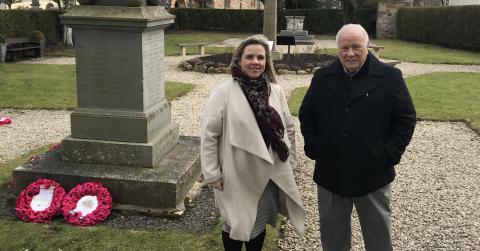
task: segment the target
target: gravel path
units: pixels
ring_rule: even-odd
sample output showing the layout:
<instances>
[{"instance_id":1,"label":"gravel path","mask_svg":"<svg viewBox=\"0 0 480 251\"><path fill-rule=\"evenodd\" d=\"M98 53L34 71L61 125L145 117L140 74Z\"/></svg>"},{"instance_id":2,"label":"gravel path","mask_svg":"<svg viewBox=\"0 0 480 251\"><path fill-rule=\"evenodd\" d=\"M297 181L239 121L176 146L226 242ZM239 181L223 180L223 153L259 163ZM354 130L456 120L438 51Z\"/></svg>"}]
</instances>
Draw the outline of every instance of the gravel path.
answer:
<instances>
[{"instance_id":1,"label":"gravel path","mask_svg":"<svg viewBox=\"0 0 480 251\"><path fill-rule=\"evenodd\" d=\"M480 246L480 144L480 137L462 123L432 122L418 122L413 139L400 164L396 167L397 177L392 187L393 237L395 250L477 250ZM12 159L29 150L45 144L57 142L69 134L69 111L44 111L40 110L28 111L0 110L0 116L12 116L13 124L0 127L0 139L4 147L0 147L0 164ZM226 75L211 75L192 72L180 72L175 66L183 59L179 57L166 57L166 79L170 81L188 82L197 85L195 89L180 99L172 101L172 120L180 124L180 134L185 135L199 135L200 116L207 98L214 87L230 76ZM303 201L308 212L306 238L299 238L293 232L291 226L288 222L282 226L283 237L279 242L280 250L321 250L319 241L316 187L311 179L313 171L313 162L305 157L303 150L303 140L300 133L298 118L296 119L299 163L296 173ZM459 72L480 72L480 66L430 65L407 63L402 63L396 66L403 71L405 77L436 71ZM296 87L309 85L312 75L279 75L279 81L286 91L287 95ZM352 250L364 250L358 222L354 214ZM56 63L73 63L72 59L61 60L57 58ZM48 58L41 63L49 63Z\"/></svg>"}]
</instances>

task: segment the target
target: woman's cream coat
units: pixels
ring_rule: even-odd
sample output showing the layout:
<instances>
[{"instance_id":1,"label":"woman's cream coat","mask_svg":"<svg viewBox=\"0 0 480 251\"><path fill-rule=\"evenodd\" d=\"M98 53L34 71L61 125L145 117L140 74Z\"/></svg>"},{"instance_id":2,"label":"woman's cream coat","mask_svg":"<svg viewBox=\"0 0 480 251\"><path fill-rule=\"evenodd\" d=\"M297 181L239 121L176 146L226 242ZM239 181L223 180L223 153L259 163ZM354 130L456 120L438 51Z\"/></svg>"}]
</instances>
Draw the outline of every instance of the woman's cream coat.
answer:
<instances>
[{"instance_id":1,"label":"woman's cream coat","mask_svg":"<svg viewBox=\"0 0 480 251\"><path fill-rule=\"evenodd\" d=\"M284 139L290 150L289 160L283 163L271 148L267 149L251 108L238 82L230 79L215 88L208 100L203 117L201 135L201 161L203 174L206 182L210 183L222 179L223 185L223 191L214 190L217 205L225 222L231 226L230 238L243 241L248 241L255 222L257 206L260 197L270 179L279 187L279 212L291 220L298 235L303 236L305 220L305 211L296 185L292 168L296 166L294 125L288 107L283 90L279 85L271 84L270 89L269 105L273 107L279 113L286 129Z\"/></svg>"}]
</instances>

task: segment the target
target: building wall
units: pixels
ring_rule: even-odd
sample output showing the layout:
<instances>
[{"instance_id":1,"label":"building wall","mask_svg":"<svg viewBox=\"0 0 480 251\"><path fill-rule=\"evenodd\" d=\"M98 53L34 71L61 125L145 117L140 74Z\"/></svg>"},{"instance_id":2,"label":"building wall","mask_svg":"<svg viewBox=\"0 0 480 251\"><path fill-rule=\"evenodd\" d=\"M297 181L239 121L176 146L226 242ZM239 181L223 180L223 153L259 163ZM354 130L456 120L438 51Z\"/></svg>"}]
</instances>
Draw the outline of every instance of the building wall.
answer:
<instances>
[{"instance_id":1,"label":"building wall","mask_svg":"<svg viewBox=\"0 0 480 251\"><path fill-rule=\"evenodd\" d=\"M224 7L231 9L258 9L263 7L263 4L258 0L226 0L228 1L222 0L215 0L215 3L214 8L226 8Z\"/></svg>"},{"instance_id":2,"label":"building wall","mask_svg":"<svg viewBox=\"0 0 480 251\"><path fill-rule=\"evenodd\" d=\"M449 0L449 6L453 6L468 5L480 5L480 0Z\"/></svg>"}]
</instances>

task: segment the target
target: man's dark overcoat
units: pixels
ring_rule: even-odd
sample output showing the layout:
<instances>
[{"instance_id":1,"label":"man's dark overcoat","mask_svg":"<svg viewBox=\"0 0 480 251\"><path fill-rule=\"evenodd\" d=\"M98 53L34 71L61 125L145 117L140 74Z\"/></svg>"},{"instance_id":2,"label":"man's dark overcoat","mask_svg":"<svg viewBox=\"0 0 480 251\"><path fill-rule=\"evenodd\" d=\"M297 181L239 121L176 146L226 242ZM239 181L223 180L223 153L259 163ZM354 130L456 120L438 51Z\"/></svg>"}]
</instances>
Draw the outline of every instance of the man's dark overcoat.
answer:
<instances>
[{"instance_id":1,"label":"man's dark overcoat","mask_svg":"<svg viewBox=\"0 0 480 251\"><path fill-rule=\"evenodd\" d=\"M305 142L305 152L308 157L315 160L314 181L319 185L343 197L350 197L363 196L388 184L393 181L395 176L394 165L398 164L413 134L416 122L416 114L412 100L402 76L401 71L380 61L369 53L366 61L359 73L352 77L347 76L338 58L332 65L316 70L310 86L302 103L299 114L301 129Z\"/></svg>"}]
</instances>

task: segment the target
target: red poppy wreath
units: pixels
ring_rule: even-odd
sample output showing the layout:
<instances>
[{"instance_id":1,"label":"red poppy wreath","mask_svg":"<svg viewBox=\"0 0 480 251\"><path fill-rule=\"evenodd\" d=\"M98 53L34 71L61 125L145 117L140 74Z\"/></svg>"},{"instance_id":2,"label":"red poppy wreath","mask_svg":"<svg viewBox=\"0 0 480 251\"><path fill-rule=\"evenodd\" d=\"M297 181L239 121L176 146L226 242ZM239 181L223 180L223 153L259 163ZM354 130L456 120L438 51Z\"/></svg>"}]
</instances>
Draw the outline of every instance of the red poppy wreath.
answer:
<instances>
[{"instance_id":1,"label":"red poppy wreath","mask_svg":"<svg viewBox=\"0 0 480 251\"><path fill-rule=\"evenodd\" d=\"M33 182L25 189L21 193L17 198L16 203L16 209L17 215L23 222L50 222L56 215L60 214L62 201L65 195L65 191L61 185L55 181L44 178L41 178L34 182Z\"/></svg>"},{"instance_id":2,"label":"red poppy wreath","mask_svg":"<svg viewBox=\"0 0 480 251\"><path fill-rule=\"evenodd\" d=\"M109 215L112 207L112 199L108 189L104 187L101 183L95 182L88 182L86 183L80 184L73 188L64 198L62 204L62 213L66 222L74 225L89 226L103 222Z\"/></svg>"}]
</instances>

